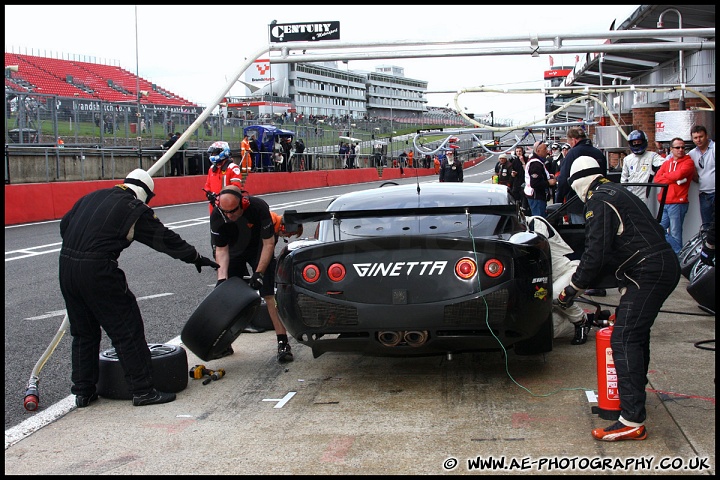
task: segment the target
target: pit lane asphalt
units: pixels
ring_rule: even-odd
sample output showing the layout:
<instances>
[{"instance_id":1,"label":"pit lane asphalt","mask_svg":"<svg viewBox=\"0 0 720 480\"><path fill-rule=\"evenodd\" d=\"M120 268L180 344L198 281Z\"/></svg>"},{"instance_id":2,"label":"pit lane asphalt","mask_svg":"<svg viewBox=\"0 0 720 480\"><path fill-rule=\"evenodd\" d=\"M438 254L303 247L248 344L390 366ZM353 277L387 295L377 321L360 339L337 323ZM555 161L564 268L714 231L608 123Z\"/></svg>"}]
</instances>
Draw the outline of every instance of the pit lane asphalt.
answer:
<instances>
[{"instance_id":1,"label":"pit lane asphalt","mask_svg":"<svg viewBox=\"0 0 720 480\"><path fill-rule=\"evenodd\" d=\"M703 313L686 290L685 278L664 305L652 331L649 382L647 386L648 440L611 443L594 441L589 431L611 424L591 412L593 392L597 392L595 330L586 345L570 346L568 338L556 339L552 353L521 358L510 351L506 358L498 352L456 355L452 357L388 358L348 354L326 354L314 360L310 349L292 340L296 361L280 366L272 354L275 333L241 334L233 344L235 355L205 363L188 351L188 366L204 363L211 369L225 368L226 376L207 385L193 379L171 404L134 408L129 401L100 399L89 408L73 410L27 437L23 433L23 424L6 431L5 473L18 475L227 474L431 474L495 473L666 474L715 474L715 352L696 348L695 343L711 339L714 350L715 318ZM506 462L506 468L472 468L468 463L479 457ZM604 305L617 305L619 294L609 289L607 297L593 297Z\"/></svg>"}]
</instances>

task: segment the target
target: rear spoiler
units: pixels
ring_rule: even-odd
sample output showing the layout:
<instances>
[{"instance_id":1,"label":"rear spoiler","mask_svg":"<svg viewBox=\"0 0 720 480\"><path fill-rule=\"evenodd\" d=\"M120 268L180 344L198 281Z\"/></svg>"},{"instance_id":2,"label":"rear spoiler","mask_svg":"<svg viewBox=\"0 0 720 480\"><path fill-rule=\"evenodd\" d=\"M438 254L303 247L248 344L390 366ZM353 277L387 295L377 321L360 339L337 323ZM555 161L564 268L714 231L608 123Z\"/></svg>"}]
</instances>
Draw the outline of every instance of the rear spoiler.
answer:
<instances>
[{"instance_id":1,"label":"rear spoiler","mask_svg":"<svg viewBox=\"0 0 720 480\"><path fill-rule=\"evenodd\" d=\"M514 205L484 205L482 206L423 207L392 209L384 209L380 210L374 209L309 212L298 212L294 210L285 210L283 216L286 227L291 231L298 224L305 222L315 222L325 220L336 220L358 218L397 217L434 215L463 215L474 214L504 216L518 216L518 207Z\"/></svg>"}]
</instances>

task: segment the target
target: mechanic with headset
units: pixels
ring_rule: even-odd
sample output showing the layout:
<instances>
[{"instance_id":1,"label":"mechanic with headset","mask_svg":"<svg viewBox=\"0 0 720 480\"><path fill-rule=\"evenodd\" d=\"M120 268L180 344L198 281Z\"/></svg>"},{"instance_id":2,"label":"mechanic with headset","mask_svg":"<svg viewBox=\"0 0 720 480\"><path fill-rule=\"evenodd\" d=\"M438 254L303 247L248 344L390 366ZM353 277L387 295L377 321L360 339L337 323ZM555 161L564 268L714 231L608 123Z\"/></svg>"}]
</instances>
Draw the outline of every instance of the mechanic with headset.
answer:
<instances>
[{"instance_id":1,"label":"mechanic with headset","mask_svg":"<svg viewBox=\"0 0 720 480\"><path fill-rule=\"evenodd\" d=\"M286 330L279 318L275 303L275 274L276 262L274 254L276 241L274 222L268 204L259 197L251 196L237 186L231 185L222 189L217 198L217 203L210 217L211 237L216 250L216 259L219 264L216 287L233 275L245 279L250 287L259 291L260 295L265 299L277 337L277 357L280 362L292 361L293 357ZM225 355L233 354L232 346ZM252 275L247 269L250 264Z\"/></svg>"},{"instance_id":2,"label":"mechanic with headset","mask_svg":"<svg viewBox=\"0 0 720 480\"><path fill-rule=\"evenodd\" d=\"M157 391L154 387L153 370L150 351L145 336L142 316L135 297L128 287L124 272L118 267L118 256L135 240L172 257L195 265L199 273L204 265L217 268L218 264L204 257L176 233L163 225L147 204L154 195L154 181L145 170L137 169L129 173L122 184L92 192L80 198L60 221L60 233L63 240L59 260L59 284L66 306L72 338L72 388L76 406L84 409L97 399L96 387L99 377L99 354L102 328L107 334L115 348L133 397L133 405L138 406L166 403L175 400L175 394Z\"/></svg>"},{"instance_id":3,"label":"mechanic with headset","mask_svg":"<svg viewBox=\"0 0 720 480\"><path fill-rule=\"evenodd\" d=\"M628 136L628 144L632 153L625 157L622 169L620 183L651 183L654 175L665 160L665 158L655 152L647 151L648 143L648 136L641 130L633 130ZM650 188L642 186L626 186L630 191L647 203L649 199Z\"/></svg>"},{"instance_id":4,"label":"mechanic with headset","mask_svg":"<svg viewBox=\"0 0 720 480\"><path fill-rule=\"evenodd\" d=\"M650 332L660 309L677 285L681 276L679 260L666 239L665 232L641 199L626 188L605 178L598 162L590 156L580 156L574 160L567 182L585 205L585 250L569 283L558 296L557 303L562 307L570 306L593 282L598 281L602 270L613 269L621 295L611 336L610 344L617 374L621 413L618 421L607 427L592 429L592 437L601 441L643 440L647 437L645 404L648 366L650 358Z\"/></svg>"}]
</instances>

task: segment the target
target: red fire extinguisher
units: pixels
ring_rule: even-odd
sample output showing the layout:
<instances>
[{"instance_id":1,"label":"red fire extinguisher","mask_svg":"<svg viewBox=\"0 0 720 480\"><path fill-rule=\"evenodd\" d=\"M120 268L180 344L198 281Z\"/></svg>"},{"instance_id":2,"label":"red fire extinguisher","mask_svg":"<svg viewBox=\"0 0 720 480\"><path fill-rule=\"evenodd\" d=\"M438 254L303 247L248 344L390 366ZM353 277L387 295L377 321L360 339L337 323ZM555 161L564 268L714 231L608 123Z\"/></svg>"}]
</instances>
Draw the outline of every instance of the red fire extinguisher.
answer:
<instances>
[{"instance_id":1,"label":"red fire extinguisher","mask_svg":"<svg viewBox=\"0 0 720 480\"><path fill-rule=\"evenodd\" d=\"M598 386L598 406L592 406L592 413L596 414L606 420L618 420L621 411L618 387L618 377L614 363L610 341L613 329L612 324L611 326L599 330L596 335L596 354Z\"/></svg>"}]
</instances>

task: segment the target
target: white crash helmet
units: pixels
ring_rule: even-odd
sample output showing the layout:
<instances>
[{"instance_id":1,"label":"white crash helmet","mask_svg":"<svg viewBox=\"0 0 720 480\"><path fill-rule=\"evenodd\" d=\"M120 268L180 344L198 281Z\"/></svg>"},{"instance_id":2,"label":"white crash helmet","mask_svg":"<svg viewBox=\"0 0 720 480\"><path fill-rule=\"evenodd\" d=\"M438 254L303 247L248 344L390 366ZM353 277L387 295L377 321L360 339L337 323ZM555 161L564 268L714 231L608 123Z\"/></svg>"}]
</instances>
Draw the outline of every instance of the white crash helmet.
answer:
<instances>
[{"instance_id":1,"label":"white crash helmet","mask_svg":"<svg viewBox=\"0 0 720 480\"><path fill-rule=\"evenodd\" d=\"M137 198L147 204L155 196L154 189L154 182L151 176L144 170L138 168L129 173L123 183L135 192Z\"/></svg>"}]
</instances>

